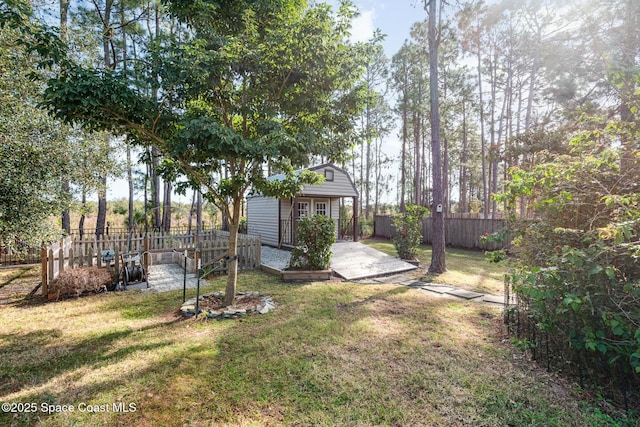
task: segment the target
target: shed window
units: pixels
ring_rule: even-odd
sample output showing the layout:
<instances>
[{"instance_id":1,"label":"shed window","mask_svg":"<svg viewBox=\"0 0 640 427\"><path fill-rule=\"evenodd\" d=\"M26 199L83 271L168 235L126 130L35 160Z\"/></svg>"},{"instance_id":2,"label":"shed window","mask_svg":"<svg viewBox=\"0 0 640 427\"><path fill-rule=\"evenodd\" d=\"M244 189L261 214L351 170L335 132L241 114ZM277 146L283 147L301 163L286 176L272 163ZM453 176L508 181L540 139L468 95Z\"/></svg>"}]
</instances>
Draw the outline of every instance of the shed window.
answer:
<instances>
[{"instance_id":1,"label":"shed window","mask_svg":"<svg viewBox=\"0 0 640 427\"><path fill-rule=\"evenodd\" d=\"M315 207L315 214L318 215L322 215L326 216L327 214L327 203L325 202L316 202Z\"/></svg>"},{"instance_id":2,"label":"shed window","mask_svg":"<svg viewBox=\"0 0 640 427\"><path fill-rule=\"evenodd\" d=\"M309 202L298 202L298 218L309 217Z\"/></svg>"},{"instance_id":3,"label":"shed window","mask_svg":"<svg viewBox=\"0 0 640 427\"><path fill-rule=\"evenodd\" d=\"M334 171L330 169L325 169L324 172L325 180L328 181L334 181Z\"/></svg>"}]
</instances>

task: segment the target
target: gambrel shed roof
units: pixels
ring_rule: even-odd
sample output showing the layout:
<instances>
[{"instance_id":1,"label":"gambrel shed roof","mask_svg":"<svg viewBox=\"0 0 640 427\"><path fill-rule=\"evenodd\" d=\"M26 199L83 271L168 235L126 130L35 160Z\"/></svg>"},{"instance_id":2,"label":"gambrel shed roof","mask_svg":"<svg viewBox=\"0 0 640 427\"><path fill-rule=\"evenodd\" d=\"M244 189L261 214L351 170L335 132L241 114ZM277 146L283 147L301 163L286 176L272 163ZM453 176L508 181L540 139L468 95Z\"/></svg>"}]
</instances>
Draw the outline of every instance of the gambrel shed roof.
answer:
<instances>
[{"instance_id":1,"label":"gambrel shed roof","mask_svg":"<svg viewBox=\"0 0 640 427\"><path fill-rule=\"evenodd\" d=\"M308 184L297 194L302 197L307 196L347 197L358 197L358 193L356 188L348 173L343 169L331 164L327 163L321 165L310 167L295 172L301 172L307 170L321 174L325 177L325 181L320 184L314 185ZM282 180L286 177L282 174L279 174L268 177L269 180Z\"/></svg>"}]
</instances>

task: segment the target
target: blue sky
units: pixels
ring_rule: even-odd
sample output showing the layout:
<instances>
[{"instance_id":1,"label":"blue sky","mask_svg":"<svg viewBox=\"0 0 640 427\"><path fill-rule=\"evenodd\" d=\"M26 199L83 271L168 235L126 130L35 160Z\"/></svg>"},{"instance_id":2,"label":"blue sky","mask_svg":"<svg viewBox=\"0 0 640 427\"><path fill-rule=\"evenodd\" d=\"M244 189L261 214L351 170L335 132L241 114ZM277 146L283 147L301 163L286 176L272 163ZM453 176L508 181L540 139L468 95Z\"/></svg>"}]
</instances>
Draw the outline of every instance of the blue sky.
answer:
<instances>
[{"instance_id":1,"label":"blue sky","mask_svg":"<svg viewBox=\"0 0 640 427\"><path fill-rule=\"evenodd\" d=\"M354 5L359 9L360 15L353 21L352 37L354 41L367 41L378 27L386 37L383 43L385 52L389 59L399 50L405 40L409 38L410 29L413 23L422 21L427 17L423 5L423 0L353 0Z\"/></svg>"},{"instance_id":2,"label":"blue sky","mask_svg":"<svg viewBox=\"0 0 640 427\"><path fill-rule=\"evenodd\" d=\"M385 36L384 42L382 42L386 55L389 60L398 52L405 40L409 39L411 27L414 23L423 21L427 18L423 0L351 0L360 11L360 15L353 20L352 41L366 41L370 39L376 29L380 29ZM386 180L390 185L390 191L383 196L383 203L395 203L397 196L397 183L399 179L399 169L398 164L394 162L389 169L384 172L387 176ZM386 137L382 147L383 153L395 159L399 158L401 143L399 137L399 129L396 121L396 128ZM388 99L389 104L393 107L395 99Z\"/></svg>"}]
</instances>

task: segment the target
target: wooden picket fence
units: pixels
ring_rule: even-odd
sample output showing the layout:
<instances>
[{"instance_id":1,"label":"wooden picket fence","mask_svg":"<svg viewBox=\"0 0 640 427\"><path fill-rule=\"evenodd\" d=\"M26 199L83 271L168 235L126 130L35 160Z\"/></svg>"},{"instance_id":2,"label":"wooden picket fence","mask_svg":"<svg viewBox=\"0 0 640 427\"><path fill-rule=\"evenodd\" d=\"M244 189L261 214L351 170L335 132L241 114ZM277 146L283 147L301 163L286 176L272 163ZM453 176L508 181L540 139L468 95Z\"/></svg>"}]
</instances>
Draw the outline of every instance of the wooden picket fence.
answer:
<instances>
[{"instance_id":1,"label":"wooden picket fence","mask_svg":"<svg viewBox=\"0 0 640 427\"><path fill-rule=\"evenodd\" d=\"M186 270L189 272L195 272L198 258L199 257L203 266L209 264L213 261L227 255L229 248L228 239L229 233L224 231L215 231L213 238L205 239L201 239L196 246L198 250L194 252L195 256L193 265ZM237 247L238 265L238 271L245 271L259 269L261 264L261 240L260 236L254 236L239 234Z\"/></svg>"},{"instance_id":2,"label":"wooden picket fence","mask_svg":"<svg viewBox=\"0 0 640 427\"><path fill-rule=\"evenodd\" d=\"M184 251L188 254L187 267L189 272L194 272L200 258L203 264L228 254L228 232L213 230L200 234L176 234L160 232L147 234L141 233L131 235L124 233L97 237L94 235L81 237L77 236L69 236L60 241L42 249L41 257L42 271L42 291L45 296L48 292L48 284L66 269L87 266L107 267L102 258L102 252L108 250L113 251L115 256L113 262L114 274L119 278L121 254L132 252L138 252L143 255L145 265L172 263L177 262L184 266ZM259 236L251 236L238 234L238 270L243 271L260 268L261 260L261 241Z\"/></svg>"}]
</instances>

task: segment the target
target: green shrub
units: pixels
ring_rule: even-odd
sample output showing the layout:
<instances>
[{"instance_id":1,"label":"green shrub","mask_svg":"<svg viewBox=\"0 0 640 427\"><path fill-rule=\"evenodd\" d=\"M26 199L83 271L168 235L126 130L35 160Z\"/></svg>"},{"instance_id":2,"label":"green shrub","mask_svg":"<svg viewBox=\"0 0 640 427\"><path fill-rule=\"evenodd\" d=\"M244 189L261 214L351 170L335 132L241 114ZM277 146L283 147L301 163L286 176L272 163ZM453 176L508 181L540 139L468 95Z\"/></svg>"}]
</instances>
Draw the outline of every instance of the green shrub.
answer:
<instances>
[{"instance_id":1,"label":"green shrub","mask_svg":"<svg viewBox=\"0 0 640 427\"><path fill-rule=\"evenodd\" d=\"M415 259L418 248L422 240L422 226L424 217L428 214L429 210L423 207L415 205L407 205L404 213L397 214L394 218L393 222L396 232L393 242L399 257L403 259Z\"/></svg>"},{"instance_id":2,"label":"green shrub","mask_svg":"<svg viewBox=\"0 0 640 427\"><path fill-rule=\"evenodd\" d=\"M637 184L640 180L640 153L636 150L623 162L620 151L598 147L589 151L579 143L572 154L560 156L548 163L538 165L530 171L514 170L502 200L507 202L511 213L516 212L523 197L533 199L537 217L534 221L513 221L513 229L518 232L513 248L518 260L518 268L510 275L510 283L519 300L518 333L530 339L546 353L536 355L558 363L562 368L573 365L580 374L589 373L606 381L616 380L624 394L640 380L640 248L640 192Z\"/></svg>"},{"instance_id":3,"label":"green shrub","mask_svg":"<svg viewBox=\"0 0 640 427\"><path fill-rule=\"evenodd\" d=\"M323 215L316 215L309 218L301 218L297 225L296 236L296 247L292 250L290 265L292 269L311 270L324 270L329 267L332 253L330 248L336 241L336 235L334 220Z\"/></svg>"}]
</instances>

